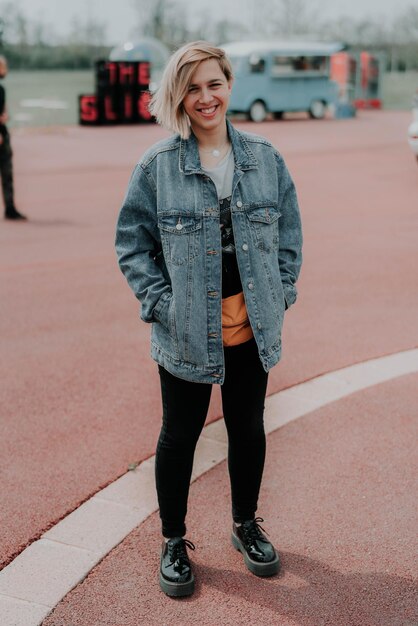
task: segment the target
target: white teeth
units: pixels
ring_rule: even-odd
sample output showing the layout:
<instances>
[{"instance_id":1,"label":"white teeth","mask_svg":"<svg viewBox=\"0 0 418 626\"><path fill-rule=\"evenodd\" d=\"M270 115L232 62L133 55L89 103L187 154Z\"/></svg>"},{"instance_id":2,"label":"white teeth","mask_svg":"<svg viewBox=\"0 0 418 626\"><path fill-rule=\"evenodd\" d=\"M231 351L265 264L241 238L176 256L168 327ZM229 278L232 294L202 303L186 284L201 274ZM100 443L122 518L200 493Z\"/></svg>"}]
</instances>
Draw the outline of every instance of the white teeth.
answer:
<instances>
[{"instance_id":1,"label":"white teeth","mask_svg":"<svg viewBox=\"0 0 418 626\"><path fill-rule=\"evenodd\" d=\"M213 107L205 109L201 109L201 112L206 114L210 114L214 112L216 108L216 106L213 106Z\"/></svg>"}]
</instances>

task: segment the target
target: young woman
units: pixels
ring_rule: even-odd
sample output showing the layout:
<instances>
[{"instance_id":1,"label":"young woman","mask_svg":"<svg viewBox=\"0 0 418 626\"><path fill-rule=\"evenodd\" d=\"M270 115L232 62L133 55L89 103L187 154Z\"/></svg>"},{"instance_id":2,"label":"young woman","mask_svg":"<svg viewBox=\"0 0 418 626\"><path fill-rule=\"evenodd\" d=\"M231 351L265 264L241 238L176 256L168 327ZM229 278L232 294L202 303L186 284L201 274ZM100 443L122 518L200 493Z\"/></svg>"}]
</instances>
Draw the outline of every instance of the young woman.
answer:
<instances>
[{"instance_id":1,"label":"young woman","mask_svg":"<svg viewBox=\"0 0 418 626\"><path fill-rule=\"evenodd\" d=\"M162 427L156 451L156 481L163 537L160 564L160 587L170 596L190 595L194 589L194 576L186 548L195 549L193 543L185 538L187 504L195 447L205 422L213 383L221 385L223 410L229 441L228 463L232 503L232 544L240 551L249 570L259 576L269 576L279 571L279 555L258 524L263 518L255 517L265 458L266 442L263 415L268 373L281 357L281 331L285 309L296 301L296 284L301 264L302 231L295 188L280 153L263 137L239 131L225 118L233 81L231 66L222 49L201 41L187 44L172 55L150 107L158 122L176 134L150 147L136 166L118 219L116 245L120 267L141 305L141 319L151 323L151 357L158 363L163 407Z\"/></svg>"}]
</instances>

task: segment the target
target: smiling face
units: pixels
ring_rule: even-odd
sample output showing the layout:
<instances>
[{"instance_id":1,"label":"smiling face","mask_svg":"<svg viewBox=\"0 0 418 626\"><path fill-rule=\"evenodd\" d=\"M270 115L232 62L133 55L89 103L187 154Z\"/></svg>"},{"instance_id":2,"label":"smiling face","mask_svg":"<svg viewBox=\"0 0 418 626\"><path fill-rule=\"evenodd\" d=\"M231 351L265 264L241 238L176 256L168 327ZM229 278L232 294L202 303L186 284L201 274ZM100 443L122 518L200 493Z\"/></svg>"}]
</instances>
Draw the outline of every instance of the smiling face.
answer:
<instances>
[{"instance_id":1,"label":"smiling face","mask_svg":"<svg viewBox=\"0 0 418 626\"><path fill-rule=\"evenodd\" d=\"M232 81L229 82L220 67L218 62L214 57L201 62L197 67L192 77L189 85L187 94L183 101L183 107L189 118L192 128L196 134L206 133L207 131L211 135L224 128L225 124L225 118L228 107L232 86Z\"/></svg>"}]
</instances>

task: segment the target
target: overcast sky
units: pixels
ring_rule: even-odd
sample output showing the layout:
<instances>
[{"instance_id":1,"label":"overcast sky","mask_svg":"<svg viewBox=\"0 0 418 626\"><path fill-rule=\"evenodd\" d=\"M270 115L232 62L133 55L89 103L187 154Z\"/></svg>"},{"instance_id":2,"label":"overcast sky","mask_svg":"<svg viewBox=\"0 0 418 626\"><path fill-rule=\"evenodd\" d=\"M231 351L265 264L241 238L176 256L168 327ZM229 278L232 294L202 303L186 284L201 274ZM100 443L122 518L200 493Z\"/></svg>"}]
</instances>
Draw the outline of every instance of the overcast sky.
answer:
<instances>
[{"instance_id":1,"label":"overcast sky","mask_svg":"<svg viewBox=\"0 0 418 626\"><path fill-rule=\"evenodd\" d=\"M41 17L43 21L49 23L57 34L64 35L68 32L71 19L74 15L82 16L87 14L106 23L107 27L107 38L109 44L120 44L134 37L133 26L137 18L132 8L132 0L17 0L17 4L27 16L32 18ZM313 5L321 8L321 17L332 19L337 17L349 15L354 18L370 17L378 19L381 15L388 20L410 6L417 6L418 0L312 0L306 0L309 8ZM210 0L210 6L217 18L234 19L238 13L242 21L251 14L248 6L256 4L256 0ZM209 4L207 0L182 0L188 7L192 16L196 16L202 10L207 11ZM264 0L258 0L261 4Z\"/></svg>"}]
</instances>

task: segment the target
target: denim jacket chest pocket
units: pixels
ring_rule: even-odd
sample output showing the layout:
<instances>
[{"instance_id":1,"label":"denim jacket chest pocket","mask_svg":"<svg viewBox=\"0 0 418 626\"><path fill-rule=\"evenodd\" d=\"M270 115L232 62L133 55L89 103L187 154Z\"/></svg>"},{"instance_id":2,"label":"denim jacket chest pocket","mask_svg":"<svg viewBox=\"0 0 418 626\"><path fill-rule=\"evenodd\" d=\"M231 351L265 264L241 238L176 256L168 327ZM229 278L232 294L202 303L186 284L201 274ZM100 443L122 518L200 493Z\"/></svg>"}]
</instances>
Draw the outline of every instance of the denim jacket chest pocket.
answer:
<instances>
[{"instance_id":1,"label":"denim jacket chest pocket","mask_svg":"<svg viewBox=\"0 0 418 626\"><path fill-rule=\"evenodd\" d=\"M267 252L271 250L277 250L279 246L279 218L281 214L276 203L269 202L254 204L246 208L245 212L252 237L256 247Z\"/></svg>"},{"instance_id":2,"label":"denim jacket chest pocket","mask_svg":"<svg viewBox=\"0 0 418 626\"><path fill-rule=\"evenodd\" d=\"M158 217L158 227L160 231L164 255L166 262L176 265L181 265L192 262L194 258L198 255L202 228L202 216L183 212L170 210L168 213L161 212Z\"/></svg>"}]
</instances>

